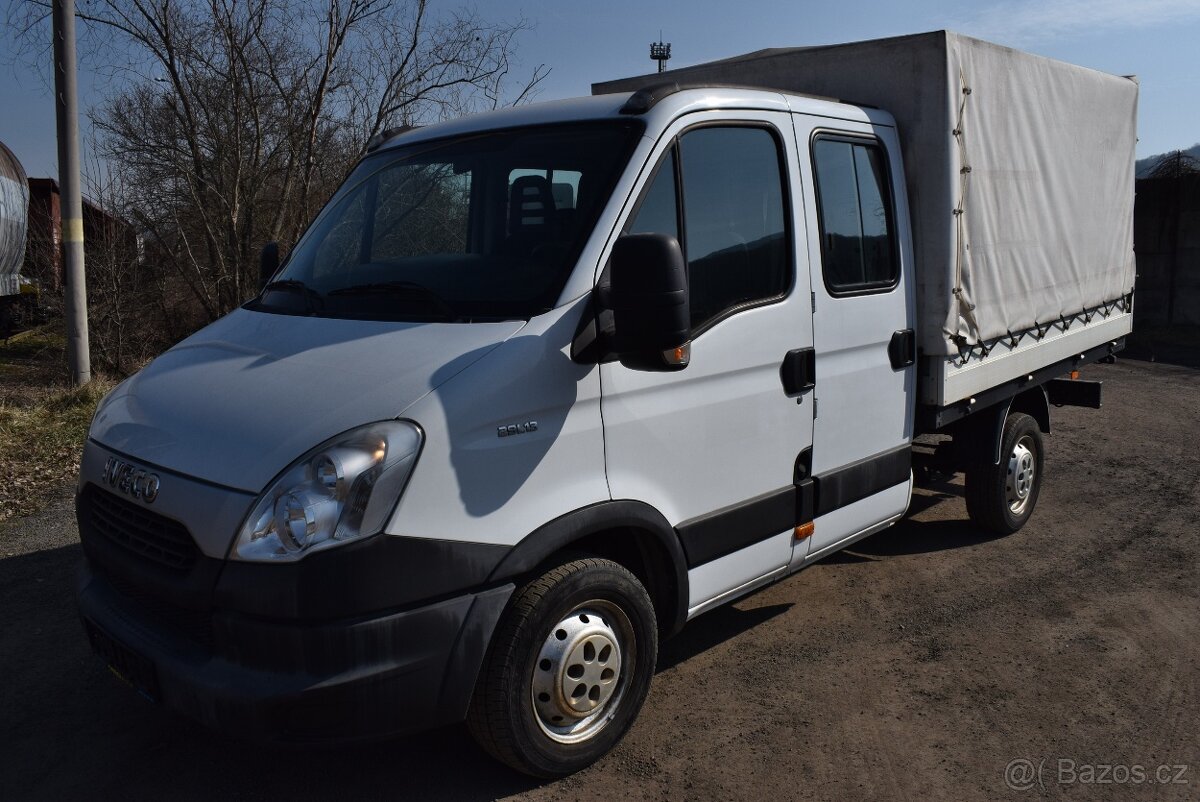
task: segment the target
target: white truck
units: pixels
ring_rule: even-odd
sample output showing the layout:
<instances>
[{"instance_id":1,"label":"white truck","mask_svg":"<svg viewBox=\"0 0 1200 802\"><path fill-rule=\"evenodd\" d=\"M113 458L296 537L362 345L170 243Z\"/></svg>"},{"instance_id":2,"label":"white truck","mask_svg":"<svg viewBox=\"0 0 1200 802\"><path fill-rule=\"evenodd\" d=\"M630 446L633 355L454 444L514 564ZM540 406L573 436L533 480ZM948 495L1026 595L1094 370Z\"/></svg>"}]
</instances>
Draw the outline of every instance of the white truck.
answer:
<instances>
[{"instance_id":1,"label":"white truck","mask_svg":"<svg viewBox=\"0 0 1200 802\"><path fill-rule=\"evenodd\" d=\"M506 109L398 133L374 144L285 260L264 249L264 289L249 303L166 352L104 399L89 430L78 487L78 521L85 558L77 595L92 647L140 692L215 728L250 738L306 742L374 738L463 720L488 752L525 773L558 777L588 765L616 744L639 712L655 670L658 642L705 612L899 521L924 469L965 472L968 513L979 526L1007 534L1028 521L1038 497L1052 404L1099 405L1099 384L1059 378L1119 350L1131 326L1135 82L940 32L871 42L773 51L596 87L594 97ZM936 447L913 449L920 435L936 435Z\"/></svg>"}]
</instances>

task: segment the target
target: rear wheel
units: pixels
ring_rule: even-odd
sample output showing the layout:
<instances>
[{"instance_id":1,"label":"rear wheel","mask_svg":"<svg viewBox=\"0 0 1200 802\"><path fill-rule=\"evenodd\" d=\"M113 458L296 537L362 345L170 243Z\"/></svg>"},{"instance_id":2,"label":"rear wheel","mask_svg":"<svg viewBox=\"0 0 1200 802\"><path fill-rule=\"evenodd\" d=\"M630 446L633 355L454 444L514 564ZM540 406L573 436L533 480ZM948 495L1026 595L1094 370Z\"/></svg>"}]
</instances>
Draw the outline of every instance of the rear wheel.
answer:
<instances>
[{"instance_id":1,"label":"rear wheel","mask_svg":"<svg viewBox=\"0 0 1200 802\"><path fill-rule=\"evenodd\" d=\"M613 748L632 724L648 692L657 657L657 624L649 596L639 581L621 565L604 559L584 558L561 564L518 590L497 627L482 668L468 716L468 728L482 747L496 758L522 772L541 777L562 777L586 767Z\"/></svg>"},{"instance_id":2,"label":"rear wheel","mask_svg":"<svg viewBox=\"0 0 1200 802\"><path fill-rule=\"evenodd\" d=\"M1001 461L995 465L988 462L974 466L966 473L966 497L968 514L976 525L1000 534L1010 534L1020 529L1031 516L1039 496L1043 473L1043 439L1035 419L1023 413L1010 413L1005 422L1001 448Z\"/></svg>"}]
</instances>

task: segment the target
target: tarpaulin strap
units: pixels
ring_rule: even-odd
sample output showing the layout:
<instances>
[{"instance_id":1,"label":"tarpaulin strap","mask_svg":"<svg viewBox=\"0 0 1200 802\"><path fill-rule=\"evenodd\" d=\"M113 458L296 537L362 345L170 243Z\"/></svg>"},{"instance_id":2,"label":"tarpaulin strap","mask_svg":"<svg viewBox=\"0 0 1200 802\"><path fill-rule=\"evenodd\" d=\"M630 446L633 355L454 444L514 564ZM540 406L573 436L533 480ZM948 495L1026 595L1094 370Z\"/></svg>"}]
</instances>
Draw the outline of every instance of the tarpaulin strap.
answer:
<instances>
[{"instance_id":1,"label":"tarpaulin strap","mask_svg":"<svg viewBox=\"0 0 1200 802\"><path fill-rule=\"evenodd\" d=\"M960 317L966 321L972 332L978 335L980 330L974 312L974 306L964 297L963 276L963 256L965 249L965 205L969 187L969 178L971 171L968 161L965 143L964 124L967 99L971 94L971 89L967 84L964 71L960 68L959 73L961 92L961 100L959 104L956 123L952 132L959 150L960 160L962 167L959 172L959 200L952 213L956 222L955 265L955 284L953 292L957 302Z\"/></svg>"},{"instance_id":2,"label":"tarpaulin strap","mask_svg":"<svg viewBox=\"0 0 1200 802\"><path fill-rule=\"evenodd\" d=\"M1005 342L1011 350L1015 350L1026 335L1030 335L1040 341L1056 326L1061 326L1064 333L1075 320L1082 318L1086 326L1097 314L1108 318L1115 309L1129 310L1132 305L1132 295L1127 295L1089 308L1084 308L1078 313L1074 313L1069 319L1061 314L1058 320L1042 324L1035 321L1034 326L1026 330L1015 333L1008 329L1005 334L991 340L970 344L964 335L951 335L948 339L957 347L962 366L968 363L976 354L976 348L980 359L988 356L1000 342Z\"/></svg>"}]
</instances>

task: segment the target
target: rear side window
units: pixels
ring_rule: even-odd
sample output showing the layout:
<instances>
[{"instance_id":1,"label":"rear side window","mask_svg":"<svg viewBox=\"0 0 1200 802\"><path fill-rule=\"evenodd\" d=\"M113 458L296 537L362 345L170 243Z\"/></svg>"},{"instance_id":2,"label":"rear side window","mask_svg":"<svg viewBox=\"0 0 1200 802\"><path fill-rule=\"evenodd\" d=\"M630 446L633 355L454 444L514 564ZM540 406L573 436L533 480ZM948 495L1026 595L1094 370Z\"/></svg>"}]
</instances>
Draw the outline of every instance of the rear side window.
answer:
<instances>
[{"instance_id":1,"label":"rear side window","mask_svg":"<svg viewBox=\"0 0 1200 802\"><path fill-rule=\"evenodd\" d=\"M823 277L827 288L833 294L848 294L890 289L897 283L899 271L887 164L883 148L874 141L820 136L813 144L813 156L820 216Z\"/></svg>"},{"instance_id":2,"label":"rear side window","mask_svg":"<svg viewBox=\"0 0 1200 802\"><path fill-rule=\"evenodd\" d=\"M790 285L792 271L785 211L781 152L775 136L766 128L747 126L712 126L686 131L660 164L654 180L643 195L637 213L626 230L630 233L666 233L679 238L688 264L692 330L698 332L736 308L782 297ZM682 238L679 229L677 186L682 187Z\"/></svg>"}]
</instances>

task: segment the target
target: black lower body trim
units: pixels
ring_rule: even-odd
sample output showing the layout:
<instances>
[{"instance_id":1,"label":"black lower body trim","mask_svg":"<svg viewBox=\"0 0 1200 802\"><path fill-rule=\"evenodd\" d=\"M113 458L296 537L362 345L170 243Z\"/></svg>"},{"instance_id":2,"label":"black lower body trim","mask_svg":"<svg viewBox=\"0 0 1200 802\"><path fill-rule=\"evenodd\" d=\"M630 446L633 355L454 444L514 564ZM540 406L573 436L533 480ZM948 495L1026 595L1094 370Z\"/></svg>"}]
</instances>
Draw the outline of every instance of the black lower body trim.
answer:
<instances>
[{"instance_id":1,"label":"black lower body trim","mask_svg":"<svg viewBox=\"0 0 1200 802\"><path fill-rule=\"evenodd\" d=\"M315 621L356 616L446 598L485 584L490 573L511 550L509 546L386 535L381 534L336 548L313 554L298 562L277 564L225 561L214 594L213 606L261 617Z\"/></svg>"},{"instance_id":2,"label":"black lower body trim","mask_svg":"<svg viewBox=\"0 0 1200 802\"><path fill-rule=\"evenodd\" d=\"M820 476L816 477L816 497L815 512L818 517L882 491L908 480L912 461L912 445L905 445L900 447L851 464Z\"/></svg>"},{"instance_id":3,"label":"black lower body trim","mask_svg":"<svg viewBox=\"0 0 1200 802\"><path fill-rule=\"evenodd\" d=\"M730 506L682 523L676 526L690 569L727 555L791 528L796 525L796 488L792 486L768 493L749 501Z\"/></svg>"},{"instance_id":4,"label":"black lower body trim","mask_svg":"<svg viewBox=\"0 0 1200 802\"><path fill-rule=\"evenodd\" d=\"M676 528L690 569L720 558L784 532L794 527L908 480L912 459L912 445L905 445L814 478L800 480L795 484L681 523Z\"/></svg>"}]
</instances>

